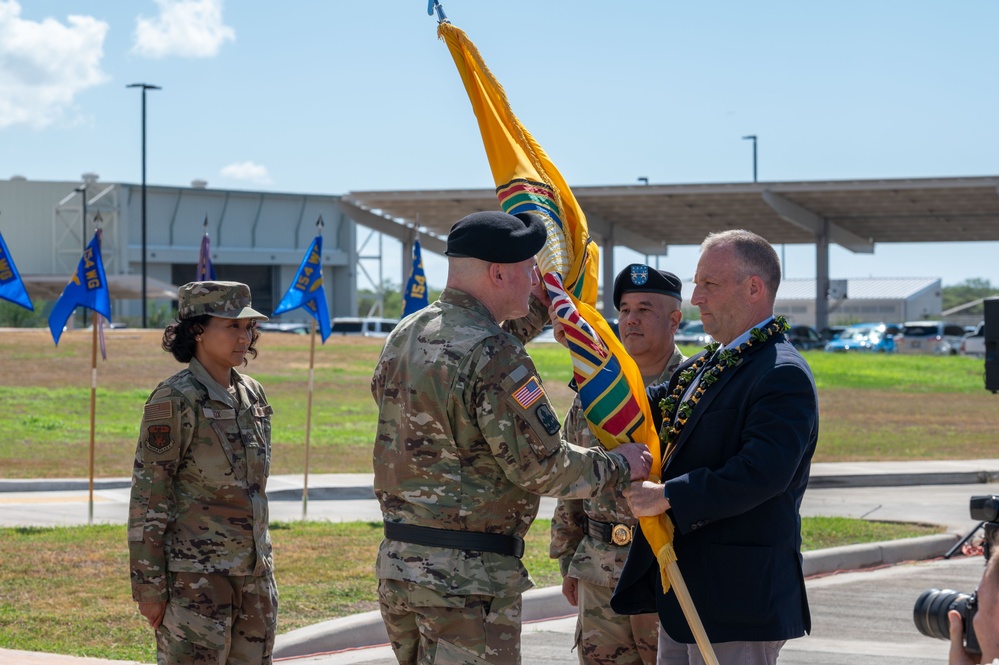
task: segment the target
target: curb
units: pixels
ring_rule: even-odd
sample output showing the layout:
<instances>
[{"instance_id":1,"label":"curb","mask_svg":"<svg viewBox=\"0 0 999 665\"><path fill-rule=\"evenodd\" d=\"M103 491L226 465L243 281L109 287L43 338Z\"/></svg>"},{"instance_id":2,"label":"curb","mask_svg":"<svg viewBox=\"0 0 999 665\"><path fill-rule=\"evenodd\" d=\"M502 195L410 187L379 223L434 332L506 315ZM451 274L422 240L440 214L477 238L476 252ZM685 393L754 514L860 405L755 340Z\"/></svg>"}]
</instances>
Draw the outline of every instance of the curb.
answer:
<instances>
[{"instance_id":1,"label":"curb","mask_svg":"<svg viewBox=\"0 0 999 665\"><path fill-rule=\"evenodd\" d=\"M62 479L41 478L37 479L0 479L0 493L67 491L81 491L89 489L90 485L88 478L66 478ZM93 486L95 490L105 490L129 488L131 484L131 478L104 478L94 479Z\"/></svg>"},{"instance_id":2,"label":"curb","mask_svg":"<svg viewBox=\"0 0 999 665\"><path fill-rule=\"evenodd\" d=\"M850 545L812 551L803 553L803 572L805 577L828 574L846 570L856 570L900 563L906 561L925 560L942 556L962 538L958 534L946 533L900 540Z\"/></svg>"},{"instance_id":3,"label":"curb","mask_svg":"<svg viewBox=\"0 0 999 665\"><path fill-rule=\"evenodd\" d=\"M807 552L803 553L803 570L806 577L881 566L908 561L930 559L942 556L961 538L958 534L939 534L910 539L851 545ZM389 639L379 611L376 610L324 622L285 633L277 636L273 652L275 659L292 658L388 644ZM560 586L529 590L523 596L523 622L527 622L574 616L577 611L562 595Z\"/></svg>"}]
</instances>

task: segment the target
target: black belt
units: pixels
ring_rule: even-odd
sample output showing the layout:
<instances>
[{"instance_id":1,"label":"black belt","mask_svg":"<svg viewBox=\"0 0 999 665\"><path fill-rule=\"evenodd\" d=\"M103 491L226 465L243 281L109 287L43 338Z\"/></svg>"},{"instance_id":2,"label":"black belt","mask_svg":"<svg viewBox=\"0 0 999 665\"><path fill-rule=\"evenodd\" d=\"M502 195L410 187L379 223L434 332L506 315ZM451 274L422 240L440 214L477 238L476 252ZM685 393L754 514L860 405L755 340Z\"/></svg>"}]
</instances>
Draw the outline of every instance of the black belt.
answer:
<instances>
[{"instance_id":1,"label":"black belt","mask_svg":"<svg viewBox=\"0 0 999 665\"><path fill-rule=\"evenodd\" d=\"M449 530L391 522L384 522L384 534L387 539L428 546L495 553L521 558L524 553L524 540L520 537L488 533Z\"/></svg>"},{"instance_id":2,"label":"black belt","mask_svg":"<svg viewBox=\"0 0 999 665\"><path fill-rule=\"evenodd\" d=\"M584 515L583 520L584 529L588 535L603 542L620 546L624 546L631 543L633 536L633 527L625 524L612 524L594 520Z\"/></svg>"}]
</instances>

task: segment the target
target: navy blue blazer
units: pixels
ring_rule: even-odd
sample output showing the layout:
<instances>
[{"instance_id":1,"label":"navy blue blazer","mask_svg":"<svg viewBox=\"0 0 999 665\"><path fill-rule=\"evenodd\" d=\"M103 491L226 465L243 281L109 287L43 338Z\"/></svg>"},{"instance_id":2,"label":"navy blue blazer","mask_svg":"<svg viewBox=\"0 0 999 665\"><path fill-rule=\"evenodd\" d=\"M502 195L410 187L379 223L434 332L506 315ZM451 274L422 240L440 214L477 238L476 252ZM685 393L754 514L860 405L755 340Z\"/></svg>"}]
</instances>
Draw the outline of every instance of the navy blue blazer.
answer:
<instances>
[{"instance_id":1,"label":"navy blue blazer","mask_svg":"<svg viewBox=\"0 0 999 665\"><path fill-rule=\"evenodd\" d=\"M679 567L711 642L784 640L802 636L811 627L801 562L800 505L808 480L810 464L818 436L818 399L814 381L807 363L782 334L747 349L739 366L726 368L696 406L678 440L676 450L662 474L672 508L667 514L675 525L674 544ZM663 595L658 565L644 535L638 530L612 600L612 608L622 615L657 611L668 634L681 643L695 642L672 588ZM648 388L652 412L661 420L659 401L675 387L680 373L703 353L681 365L668 383Z\"/></svg>"}]
</instances>

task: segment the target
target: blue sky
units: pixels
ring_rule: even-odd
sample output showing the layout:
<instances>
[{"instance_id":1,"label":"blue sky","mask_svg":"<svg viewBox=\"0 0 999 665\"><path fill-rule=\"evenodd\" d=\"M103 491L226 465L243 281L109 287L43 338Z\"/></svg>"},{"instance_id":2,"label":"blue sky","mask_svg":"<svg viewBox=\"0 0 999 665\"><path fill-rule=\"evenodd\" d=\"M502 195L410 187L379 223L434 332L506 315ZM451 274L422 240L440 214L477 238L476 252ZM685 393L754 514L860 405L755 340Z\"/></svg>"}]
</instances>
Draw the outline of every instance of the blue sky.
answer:
<instances>
[{"instance_id":1,"label":"blue sky","mask_svg":"<svg viewBox=\"0 0 999 665\"><path fill-rule=\"evenodd\" d=\"M992 0L942 2L884 0L716 2L547 0L526 3L444 0L449 19L469 34L504 87L515 111L572 185L634 184L640 176L654 183L742 182L752 179L752 150L746 134L759 136L759 180L780 181L999 175L999 2ZM0 177L76 181L83 172L97 172L103 181L140 181L140 93L125 85L144 81L164 88L147 93L147 182L183 186L200 177L213 187L338 194L354 190L492 187L472 112L446 48L437 38L426 0L307 1L177 0L0 0ZM831 249L832 277L903 276L942 277L945 285L980 276L999 285L998 243L878 246L873 256ZM785 252L787 277L814 277L814 249L790 245ZM689 279L696 263L696 248L673 248L658 264ZM445 262L426 256L430 284L443 285ZM399 271L398 245L385 242L386 276ZM619 268L642 257L623 250L615 256Z\"/></svg>"}]
</instances>

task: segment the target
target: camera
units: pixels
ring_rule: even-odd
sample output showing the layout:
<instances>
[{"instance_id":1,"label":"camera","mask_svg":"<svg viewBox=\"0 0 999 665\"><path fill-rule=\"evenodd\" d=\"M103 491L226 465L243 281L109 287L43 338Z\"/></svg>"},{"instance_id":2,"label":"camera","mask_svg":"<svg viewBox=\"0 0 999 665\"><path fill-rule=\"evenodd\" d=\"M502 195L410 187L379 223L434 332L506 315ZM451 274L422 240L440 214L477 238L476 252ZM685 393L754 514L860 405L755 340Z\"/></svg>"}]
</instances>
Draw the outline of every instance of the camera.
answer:
<instances>
[{"instance_id":1,"label":"camera","mask_svg":"<svg viewBox=\"0 0 999 665\"><path fill-rule=\"evenodd\" d=\"M916 628L923 635L949 641L949 627L948 612L955 609L962 618L965 650L969 653L980 654L981 650L973 626L973 620L978 608L977 590L969 594L949 589L933 589L922 592L916 601L913 611L913 617ZM983 545L985 561L988 562L999 527L999 495L982 495L971 497L969 508L970 516L980 522L959 544L966 542L980 529L984 527L985 535Z\"/></svg>"},{"instance_id":2,"label":"camera","mask_svg":"<svg viewBox=\"0 0 999 665\"><path fill-rule=\"evenodd\" d=\"M952 609L958 611L963 621L963 633L966 652L977 654L981 652L972 622L977 609L977 591L969 594L947 589L930 589L923 592L916 601L913 612L915 627L925 636L949 640L949 627L948 612Z\"/></svg>"}]
</instances>

